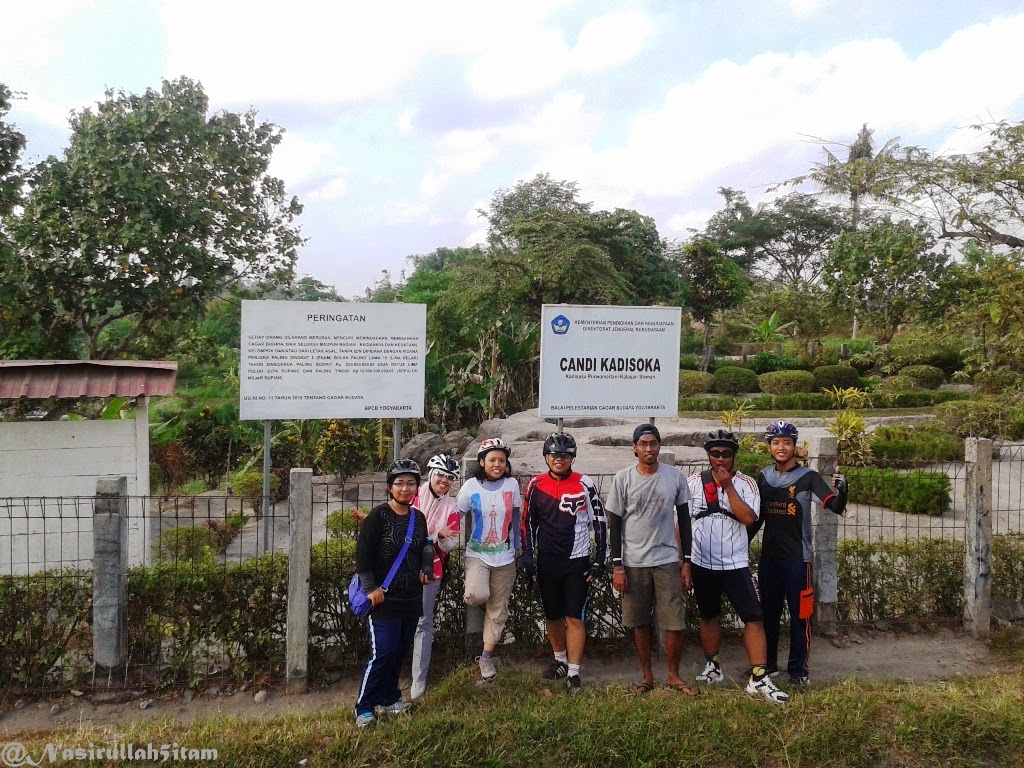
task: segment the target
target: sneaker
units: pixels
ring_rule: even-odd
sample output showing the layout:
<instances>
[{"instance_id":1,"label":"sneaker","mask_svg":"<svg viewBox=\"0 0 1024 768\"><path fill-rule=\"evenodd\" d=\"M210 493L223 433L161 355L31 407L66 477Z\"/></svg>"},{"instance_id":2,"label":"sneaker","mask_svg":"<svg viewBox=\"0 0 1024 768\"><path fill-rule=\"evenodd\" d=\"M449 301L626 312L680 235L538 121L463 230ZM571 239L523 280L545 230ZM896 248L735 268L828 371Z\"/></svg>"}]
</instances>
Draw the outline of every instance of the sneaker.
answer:
<instances>
[{"instance_id":1,"label":"sneaker","mask_svg":"<svg viewBox=\"0 0 1024 768\"><path fill-rule=\"evenodd\" d=\"M477 660L479 665L480 672L482 680L486 682L495 679L496 675L496 668L492 657L479 656Z\"/></svg>"},{"instance_id":2,"label":"sneaker","mask_svg":"<svg viewBox=\"0 0 1024 768\"><path fill-rule=\"evenodd\" d=\"M412 700L416 700L424 695L426 686L422 683L413 682L410 689L410 697Z\"/></svg>"},{"instance_id":3,"label":"sneaker","mask_svg":"<svg viewBox=\"0 0 1024 768\"><path fill-rule=\"evenodd\" d=\"M389 705L383 706L379 706L375 708L377 713L388 714L403 714L409 712L413 707L412 703L400 700L399 700Z\"/></svg>"},{"instance_id":4,"label":"sneaker","mask_svg":"<svg viewBox=\"0 0 1024 768\"><path fill-rule=\"evenodd\" d=\"M761 680L756 682L752 676L746 687L746 692L755 697L760 696L774 703L781 704L787 703L790 699L789 695L778 688L770 677L766 676Z\"/></svg>"},{"instance_id":5,"label":"sneaker","mask_svg":"<svg viewBox=\"0 0 1024 768\"><path fill-rule=\"evenodd\" d=\"M566 682L567 692L570 694L576 694L582 692L582 682L579 675L566 676Z\"/></svg>"},{"instance_id":6,"label":"sneaker","mask_svg":"<svg viewBox=\"0 0 1024 768\"><path fill-rule=\"evenodd\" d=\"M550 666L542 675L543 679L548 680L559 680L568 676L568 665L564 662L555 660Z\"/></svg>"},{"instance_id":7,"label":"sneaker","mask_svg":"<svg viewBox=\"0 0 1024 768\"><path fill-rule=\"evenodd\" d=\"M698 682L709 684L715 684L720 682L724 679L724 675L719 666L712 661L708 660L702 673L698 674L695 679Z\"/></svg>"},{"instance_id":8,"label":"sneaker","mask_svg":"<svg viewBox=\"0 0 1024 768\"><path fill-rule=\"evenodd\" d=\"M806 675L802 676L791 676L788 683L792 686L805 688L810 686L810 681L809 676Z\"/></svg>"},{"instance_id":9,"label":"sneaker","mask_svg":"<svg viewBox=\"0 0 1024 768\"><path fill-rule=\"evenodd\" d=\"M375 723L376 719L373 713L365 712L367 713L362 713L356 716L355 724L357 728L363 728L371 725Z\"/></svg>"},{"instance_id":10,"label":"sneaker","mask_svg":"<svg viewBox=\"0 0 1024 768\"><path fill-rule=\"evenodd\" d=\"M772 678L776 678L780 673L780 671L777 664L773 664L769 665L765 665L767 675ZM744 676L749 677L753 675L753 667L749 667L744 671Z\"/></svg>"}]
</instances>

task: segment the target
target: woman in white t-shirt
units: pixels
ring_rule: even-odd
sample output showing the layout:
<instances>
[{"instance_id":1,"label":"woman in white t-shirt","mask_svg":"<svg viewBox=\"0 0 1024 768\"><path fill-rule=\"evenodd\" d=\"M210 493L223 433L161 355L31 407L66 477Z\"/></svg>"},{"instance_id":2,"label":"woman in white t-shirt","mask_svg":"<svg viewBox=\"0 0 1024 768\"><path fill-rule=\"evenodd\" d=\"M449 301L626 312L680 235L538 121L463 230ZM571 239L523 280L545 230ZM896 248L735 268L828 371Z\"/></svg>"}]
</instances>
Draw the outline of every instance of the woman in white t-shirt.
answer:
<instances>
[{"instance_id":1,"label":"woman in white t-shirt","mask_svg":"<svg viewBox=\"0 0 1024 768\"><path fill-rule=\"evenodd\" d=\"M491 681L497 676L492 654L501 638L508 614L508 603L516 575L516 558L520 545L522 499L518 482L511 477L510 448L500 437L482 441L477 453L479 467L474 475L463 484L456 499L456 504L461 514L471 516L467 526L467 540L465 552L465 601L467 605L484 607L483 650L478 660L481 676L484 681Z\"/></svg>"}]
</instances>

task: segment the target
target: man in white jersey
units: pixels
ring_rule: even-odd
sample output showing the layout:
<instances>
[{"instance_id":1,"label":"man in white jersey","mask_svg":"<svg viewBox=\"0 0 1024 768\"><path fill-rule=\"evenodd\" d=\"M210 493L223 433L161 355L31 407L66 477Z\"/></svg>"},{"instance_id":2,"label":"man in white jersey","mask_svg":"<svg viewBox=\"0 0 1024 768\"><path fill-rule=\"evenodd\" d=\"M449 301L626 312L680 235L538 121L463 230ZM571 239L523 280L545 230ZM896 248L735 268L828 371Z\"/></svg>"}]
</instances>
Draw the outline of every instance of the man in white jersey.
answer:
<instances>
[{"instance_id":1,"label":"man in white jersey","mask_svg":"<svg viewBox=\"0 0 1024 768\"><path fill-rule=\"evenodd\" d=\"M733 433L720 429L708 434L704 444L711 468L688 478L690 498L689 514L681 531L683 553L688 555L684 567L689 573L700 618L700 640L706 659L705 669L695 680L708 684L720 683L724 677L719 660L721 597L724 592L744 624L743 642L752 670L746 689L747 693L780 704L789 701L789 696L776 687L766 669L767 651L762 612L748 563L748 526L755 524L760 508L759 492L755 480L732 469L739 444Z\"/></svg>"}]
</instances>

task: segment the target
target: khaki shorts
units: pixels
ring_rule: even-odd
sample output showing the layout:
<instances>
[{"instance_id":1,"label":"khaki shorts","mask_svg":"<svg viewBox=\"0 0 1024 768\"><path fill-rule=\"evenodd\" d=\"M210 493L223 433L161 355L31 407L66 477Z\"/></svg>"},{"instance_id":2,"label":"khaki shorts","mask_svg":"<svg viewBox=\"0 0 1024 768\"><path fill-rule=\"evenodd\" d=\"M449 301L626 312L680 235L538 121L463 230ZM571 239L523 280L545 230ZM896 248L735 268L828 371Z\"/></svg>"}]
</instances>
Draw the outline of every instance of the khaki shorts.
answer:
<instances>
[{"instance_id":1,"label":"khaki shorts","mask_svg":"<svg viewBox=\"0 0 1024 768\"><path fill-rule=\"evenodd\" d=\"M682 631L685 626L685 615L679 563L675 562L651 567L626 567L627 588L622 597L622 624L628 628L647 626L651 624L652 612L656 618L658 629L668 631Z\"/></svg>"}]
</instances>

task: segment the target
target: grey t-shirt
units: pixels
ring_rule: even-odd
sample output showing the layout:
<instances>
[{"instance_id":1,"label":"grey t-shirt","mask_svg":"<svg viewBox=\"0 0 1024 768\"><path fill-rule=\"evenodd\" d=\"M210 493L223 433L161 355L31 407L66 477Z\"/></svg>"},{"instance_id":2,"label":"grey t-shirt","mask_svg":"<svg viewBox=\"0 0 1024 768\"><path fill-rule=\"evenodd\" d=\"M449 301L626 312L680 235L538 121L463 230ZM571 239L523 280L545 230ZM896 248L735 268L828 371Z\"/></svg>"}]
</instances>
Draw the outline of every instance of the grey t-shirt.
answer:
<instances>
[{"instance_id":1,"label":"grey t-shirt","mask_svg":"<svg viewBox=\"0 0 1024 768\"><path fill-rule=\"evenodd\" d=\"M676 517L675 506L687 503L690 498L686 477L676 467L660 463L654 475L643 475L633 466L616 473L606 506L607 511L622 518L622 552L623 564L632 567L651 567L679 561L679 550L676 540Z\"/></svg>"}]
</instances>

